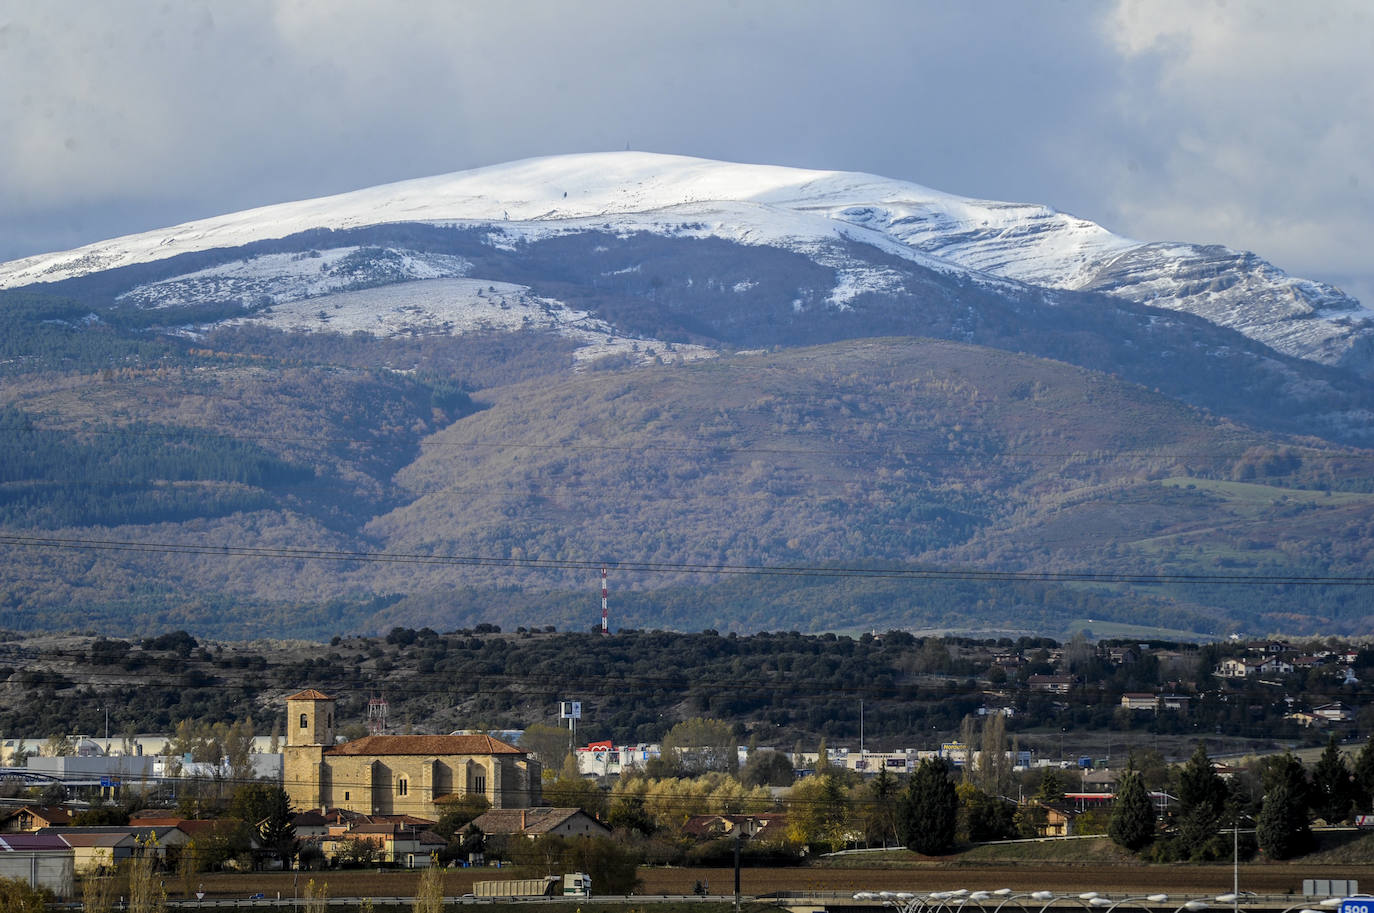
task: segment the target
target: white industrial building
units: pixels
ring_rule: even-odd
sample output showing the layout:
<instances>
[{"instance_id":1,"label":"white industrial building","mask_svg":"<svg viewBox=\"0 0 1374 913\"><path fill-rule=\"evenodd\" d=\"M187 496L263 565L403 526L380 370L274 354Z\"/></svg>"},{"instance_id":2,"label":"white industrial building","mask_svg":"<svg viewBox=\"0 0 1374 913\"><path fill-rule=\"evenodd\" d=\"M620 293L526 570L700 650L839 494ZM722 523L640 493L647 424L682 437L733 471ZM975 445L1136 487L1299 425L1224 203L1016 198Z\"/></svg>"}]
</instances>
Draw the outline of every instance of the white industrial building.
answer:
<instances>
[{"instance_id":1,"label":"white industrial building","mask_svg":"<svg viewBox=\"0 0 1374 913\"><path fill-rule=\"evenodd\" d=\"M24 834L0 834L0 878L20 880L36 888L45 888L61 899L72 898L74 890L74 850L59 837Z\"/></svg>"}]
</instances>

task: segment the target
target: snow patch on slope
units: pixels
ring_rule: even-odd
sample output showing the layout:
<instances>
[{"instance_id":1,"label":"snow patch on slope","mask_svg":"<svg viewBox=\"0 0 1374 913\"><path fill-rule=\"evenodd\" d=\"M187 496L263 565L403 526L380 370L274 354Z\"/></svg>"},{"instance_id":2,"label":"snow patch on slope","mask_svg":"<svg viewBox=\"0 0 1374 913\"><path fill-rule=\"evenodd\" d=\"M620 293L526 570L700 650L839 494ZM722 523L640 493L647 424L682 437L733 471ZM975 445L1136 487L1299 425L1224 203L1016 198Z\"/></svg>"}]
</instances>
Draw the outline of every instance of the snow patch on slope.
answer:
<instances>
[{"instance_id":1,"label":"snow patch on slope","mask_svg":"<svg viewBox=\"0 0 1374 913\"><path fill-rule=\"evenodd\" d=\"M551 330L579 342L575 357L584 363L606 355L627 355L642 363L656 359L689 361L715 355L701 346L671 344L623 337L604 321L552 299L535 297L527 286L473 279L433 279L398 283L362 290L346 291L278 303L248 316L222 321L213 326L261 326L288 331L351 334L360 332L379 337L457 335L494 331Z\"/></svg>"},{"instance_id":2,"label":"snow patch on slope","mask_svg":"<svg viewBox=\"0 0 1374 913\"><path fill-rule=\"evenodd\" d=\"M460 257L439 254L389 250L361 256L359 247L341 247L304 253L262 255L139 286L119 296L117 300L142 308L165 308L197 303L237 303L246 308L314 297L361 285L464 276L472 265Z\"/></svg>"}]
</instances>

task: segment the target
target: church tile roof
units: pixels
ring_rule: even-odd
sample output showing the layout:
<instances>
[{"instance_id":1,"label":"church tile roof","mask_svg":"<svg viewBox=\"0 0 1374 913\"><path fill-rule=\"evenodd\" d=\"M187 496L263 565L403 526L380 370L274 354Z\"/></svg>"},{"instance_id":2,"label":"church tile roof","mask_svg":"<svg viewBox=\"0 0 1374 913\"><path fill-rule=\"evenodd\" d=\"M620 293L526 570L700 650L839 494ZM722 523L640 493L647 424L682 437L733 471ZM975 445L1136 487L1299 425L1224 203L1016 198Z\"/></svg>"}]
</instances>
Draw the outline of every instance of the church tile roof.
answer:
<instances>
[{"instance_id":1,"label":"church tile roof","mask_svg":"<svg viewBox=\"0 0 1374 913\"><path fill-rule=\"evenodd\" d=\"M326 749L325 754L332 756L368 756L391 755L425 756L460 755L524 755L525 751L488 735L372 735Z\"/></svg>"},{"instance_id":2,"label":"church tile roof","mask_svg":"<svg viewBox=\"0 0 1374 913\"><path fill-rule=\"evenodd\" d=\"M286 698L287 701L293 701L297 700L306 701L333 701L334 699L315 689L306 689Z\"/></svg>"}]
</instances>

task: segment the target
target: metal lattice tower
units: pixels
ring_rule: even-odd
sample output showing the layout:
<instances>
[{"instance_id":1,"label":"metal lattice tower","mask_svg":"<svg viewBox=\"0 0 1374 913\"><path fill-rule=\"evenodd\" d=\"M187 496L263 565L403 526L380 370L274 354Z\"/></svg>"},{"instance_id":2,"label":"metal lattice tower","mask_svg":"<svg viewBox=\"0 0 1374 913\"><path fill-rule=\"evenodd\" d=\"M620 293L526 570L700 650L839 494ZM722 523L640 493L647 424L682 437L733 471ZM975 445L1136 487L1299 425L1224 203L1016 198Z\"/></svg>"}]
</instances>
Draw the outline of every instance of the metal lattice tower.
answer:
<instances>
[{"instance_id":1,"label":"metal lattice tower","mask_svg":"<svg viewBox=\"0 0 1374 913\"><path fill-rule=\"evenodd\" d=\"M608 598L607 575L607 568L603 565L601 577L602 586L601 593L602 602L601 621L601 634L608 634Z\"/></svg>"},{"instance_id":2,"label":"metal lattice tower","mask_svg":"<svg viewBox=\"0 0 1374 913\"><path fill-rule=\"evenodd\" d=\"M380 735L385 732L387 725L387 719L388 703L384 697L374 697L368 703L368 719L367 726L370 735Z\"/></svg>"}]
</instances>

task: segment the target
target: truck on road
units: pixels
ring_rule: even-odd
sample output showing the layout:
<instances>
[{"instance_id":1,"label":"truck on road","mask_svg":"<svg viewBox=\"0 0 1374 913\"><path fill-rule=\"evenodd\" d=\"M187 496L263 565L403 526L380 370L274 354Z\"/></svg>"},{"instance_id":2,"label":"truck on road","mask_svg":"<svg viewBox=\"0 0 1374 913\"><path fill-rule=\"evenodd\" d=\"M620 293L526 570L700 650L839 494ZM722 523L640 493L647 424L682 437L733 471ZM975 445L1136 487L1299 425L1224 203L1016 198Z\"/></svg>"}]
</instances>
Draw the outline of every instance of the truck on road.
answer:
<instances>
[{"instance_id":1,"label":"truck on road","mask_svg":"<svg viewBox=\"0 0 1374 913\"><path fill-rule=\"evenodd\" d=\"M478 881L473 883L473 896L478 897L531 897L548 896L589 897L591 893L591 878L584 873L569 873L562 876L547 876L536 878Z\"/></svg>"}]
</instances>

